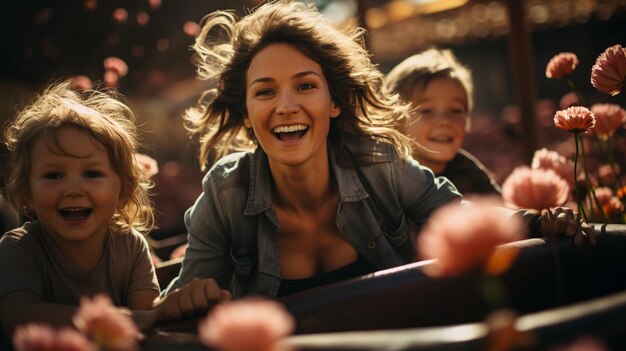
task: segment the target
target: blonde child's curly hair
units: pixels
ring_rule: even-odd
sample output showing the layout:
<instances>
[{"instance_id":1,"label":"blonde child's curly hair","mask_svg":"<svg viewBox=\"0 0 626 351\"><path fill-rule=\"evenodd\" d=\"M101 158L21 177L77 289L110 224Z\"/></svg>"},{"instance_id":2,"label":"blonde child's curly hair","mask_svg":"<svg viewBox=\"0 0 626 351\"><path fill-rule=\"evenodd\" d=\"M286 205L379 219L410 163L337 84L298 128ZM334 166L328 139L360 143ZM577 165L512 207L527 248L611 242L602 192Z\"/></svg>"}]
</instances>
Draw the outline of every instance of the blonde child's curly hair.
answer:
<instances>
[{"instance_id":1,"label":"blonde child's curly hair","mask_svg":"<svg viewBox=\"0 0 626 351\"><path fill-rule=\"evenodd\" d=\"M123 208L117 209L111 220L110 226L114 229L125 230L134 229L145 234L153 228L154 216L149 196L149 190L152 185L142 174L135 157L138 146L134 112L121 100L120 95L113 91L75 91L71 90L69 80L51 85L29 105L20 111L4 133L4 139L10 153L11 166L7 184L8 201L18 210L26 210L26 200L29 195L29 177L31 170L31 151L36 139L43 135L49 135L56 141L58 129L70 126L85 131L106 149L112 167L121 179L121 195L125 202Z\"/></svg>"}]
</instances>

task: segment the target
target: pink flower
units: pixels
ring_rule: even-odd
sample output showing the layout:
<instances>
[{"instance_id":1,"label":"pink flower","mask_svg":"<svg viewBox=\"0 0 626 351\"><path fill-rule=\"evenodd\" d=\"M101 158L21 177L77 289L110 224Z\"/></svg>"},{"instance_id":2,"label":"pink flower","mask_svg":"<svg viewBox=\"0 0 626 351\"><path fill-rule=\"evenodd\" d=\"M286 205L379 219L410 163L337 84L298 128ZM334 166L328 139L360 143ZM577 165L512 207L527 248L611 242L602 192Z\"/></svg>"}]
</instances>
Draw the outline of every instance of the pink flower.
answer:
<instances>
[{"instance_id":1,"label":"pink flower","mask_svg":"<svg viewBox=\"0 0 626 351\"><path fill-rule=\"evenodd\" d=\"M608 187L599 187L595 189L595 193L599 203L603 210L606 215L610 216L621 213L624 209L623 205L619 198L616 195L615 197L612 189ZM600 212L598 208L594 207L594 215L600 215ZM589 198L588 201L594 201L594 198Z\"/></svg>"},{"instance_id":2,"label":"pink flower","mask_svg":"<svg viewBox=\"0 0 626 351\"><path fill-rule=\"evenodd\" d=\"M561 78L571 73L575 69L579 62L578 57L573 53L569 52L565 52L557 55L552 58L549 62L546 67L546 78Z\"/></svg>"},{"instance_id":3,"label":"pink flower","mask_svg":"<svg viewBox=\"0 0 626 351\"><path fill-rule=\"evenodd\" d=\"M535 151L532 161L531 166L532 169L551 169L557 173L562 178L566 180L572 189L574 185L574 162L561 155L555 151L548 150L547 148L542 148L542 149Z\"/></svg>"},{"instance_id":4,"label":"pink flower","mask_svg":"<svg viewBox=\"0 0 626 351\"><path fill-rule=\"evenodd\" d=\"M613 95L617 95L622 89L626 75L626 48L624 48L619 45L615 45L606 49L603 53L598 56L595 63L592 68L591 79L591 84L600 92Z\"/></svg>"},{"instance_id":5,"label":"pink flower","mask_svg":"<svg viewBox=\"0 0 626 351\"><path fill-rule=\"evenodd\" d=\"M610 164L604 164L599 167L597 171L598 177L603 184L612 184L617 182L618 176L621 172L619 165L614 165L615 169L615 173Z\"/></svg>"},{"instance_id":6,"label":"pink flower","mask_svg":"<svg viewBox=\"0 0 626 351\"><path fill-rule=\"evenodd\" d=\"M148 179L157 174L158 174L159 170L157 161L151 157L147 155L139 153L135 153L135 158L139 167L141 172L145 179Z\"/></svg>"},{"instance_id":7,"label":"pink flower","mask_svg":"<svg viewBox=\"0 0 626 351\"><path fill-rule=\"evenodd\" d=\"M102 348L109 350L125 351L138 349L137 337L141 334L129 315L113 305L109 297L102 295L96 295L92 300L83 296L78 310L73 318L74 325L81 331L87 335L97 344Z\"/></svg>"},{"instance_id":8,"label":"pink flower","mask_svg":"<svg viewBox=\"0 0 626 351\"><path fill-rule=\"evenodd\" d=\"M28 324L17 328L13 335L13 343L16 351L96 351L96 347L89 342L85 337L76 330L68 328L58 329L54 329L46 325L38 324Z\"/></svg>"},{"instance_id":9,"label":"pink flower","mask_svg":"<svg viewBox=\"0 0 626 351\"><path fill-rule=\"evenodd\" d=\"M206 345L224 351L264 351L277 350L278 342L293 331L295 323L293 319L281 304L273 300L243 299L235 301L218 304L199 325L199 334L201 342Z\"/></svg>"},{"instance_id":10,"label":"pink flower","mask_svg":"<svg viewBox=\"0 0 626 351\"><path fill-rule=\"evenodd\" d=\"M507 207L519 209L533 209L539 211L563 205L568 199L570 188L566 181L550 169L532 169L525 166L519 166L512 172L504 182L502 186L502 196Z\"/></svg>"},{"instance_id":11,"label":"pink flower","mask_svg":"<svg viewBox=\"0 0 626 351\"><path fill-rule=\"evenodd\" d=\"M511 215L503 209L494 206L498 203L494 198L474 198L471 205L450 204L443 207L434 212L418 236L417 243L417 250L420 259L438 259L432 264L425 266L424 273L434 277L441 277L458 275L470 270L481 267L486 268L486 264L493 259L493 254L497 245L521 239L522 224L519 218ZM502 269L489 269L493 272L506 270L515 256L510 256L508 262L500 263L506 267Z\"/></svg>"},{"instance_id":12,"label":"pink flower","mask_svg":"<svg viewBox=\"0 0 626 351\"><path fill-rule=\"evenodd\" d=\"M559 128L567 131L576 133L581 132L585 132L595 126L595 115L588 109L581 106L573 106L563 110L557 111L554 117L555 126Z\"/></svg>"},{"instance_id":13,"label":"pink flower","mask_svg":"<svg viewBox=\"0 0 626 351\"><path fill-rule=\"evenodd\" d=\"M194 37L200 32L200 28L198 24L196 22L192 21L188 21L184 23L183 27L183 31L188 35L192 37Z\"/></svg>"},{"instance_id":14,"label":"pink flower","mask_svg":"<svg viewBox=\"0 0 626 351\"><path fill-rule=\"evenodd\" d=\"M565 109L569 107L574 106L580 105L579 99L577 94L574 92L570 92L564 95L563 95L559 102L559 105L561 109Z\"/></svg>"},{"instance_id":15,"label":"pink flower","mask_svg":"<svg viewBox=\"0 0 626 351\"><path fill-rule=\"evenodd\" d=\"M127 22L128 17L128 13L126 9L122 8L119 8L115 9L112 16L115 22L122 24Z\"/></svg>"},{"instance_id":16,"label":"pink flower","mask_svg":"<svg viewBox=\"0 0 626 351\"><path fill-rule=\"evenodd\" d=\"M103 61L103 65L106 71L112 71L116 73L118 77L123 77L127 75L128 71L128 66L125 61L117 57L112 56L107 58Z\"/></svg>"},{"instance_id":17,"label":"pink flower","mask_svg":"<svg viewBox=\"0 0 626 351\"><path fill-rule=\"evenodd\" d=\"M91 79L86 76L82 75L77 75L73 77L72 76L70 83L70 89L75 90L88 90L92 89L93 83Z\"/></svg>"},{"instance_id":18,"label":"pink flower","mask_svg":"<svg viewBox=\"0 0 626 351\"><path fill-rule=\"evenodd\" d=\"M596 119L596 123L592 131L597 136L605 140L609 138L620 128L621 128L626 120L626 111L621 106L614 104L610 104L595 104L591 106L591 110Z\"/></svg>"}]
</instances>

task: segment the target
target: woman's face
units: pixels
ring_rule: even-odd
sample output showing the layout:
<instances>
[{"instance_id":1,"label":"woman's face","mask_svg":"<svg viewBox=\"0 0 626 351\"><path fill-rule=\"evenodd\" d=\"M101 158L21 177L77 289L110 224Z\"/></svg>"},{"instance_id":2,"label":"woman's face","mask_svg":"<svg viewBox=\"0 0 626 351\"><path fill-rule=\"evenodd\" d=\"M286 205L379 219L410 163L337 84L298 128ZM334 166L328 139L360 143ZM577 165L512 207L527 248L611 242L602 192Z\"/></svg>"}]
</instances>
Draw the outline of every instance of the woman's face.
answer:
<instances>
[{"instance_id":1,"label":"woman's face","mask_svg":"<svg viewBox=\"0 0 626 351\"><path fill-rule=\"evenodd\" d=\"M244 119L245 126L252 129L260 145L268 156L270 165L279 165L291 167L311 163L327 161L326 148L331 118L337 117L341 111L332 101L327 82L320 65L290 44L276 43L268 46L257 53L252 60L246 75L246 99L247 115Z\"/></svg>"},{"instance_id":2,"label":"woman's face","mask_svg":"<svg viewBox=\"0 0 626 351\"><path fill-rule=\"evenodd\" d=\"M437 174L443 170L446 164L453 159L464 140L468 113L467 108L468 103L466 92L460 83L450 78L435 78L424 87L416 87L413 94L412 104L415 109L408 132L409 136L413 137L421 146L414 154L414 158L424 165L428 166Z\"/></svg>"}]
</instances>

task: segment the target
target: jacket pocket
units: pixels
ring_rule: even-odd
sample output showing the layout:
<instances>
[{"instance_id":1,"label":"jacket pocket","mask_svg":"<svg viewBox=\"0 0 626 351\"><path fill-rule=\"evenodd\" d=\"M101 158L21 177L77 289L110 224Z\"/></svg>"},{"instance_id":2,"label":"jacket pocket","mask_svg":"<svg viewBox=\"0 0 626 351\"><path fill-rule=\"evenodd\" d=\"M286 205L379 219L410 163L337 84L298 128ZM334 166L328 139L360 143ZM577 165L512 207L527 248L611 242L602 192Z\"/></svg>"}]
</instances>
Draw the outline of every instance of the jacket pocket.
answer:
<instances>
[{"instance_id":1,"label":"jacket pocket","mask_svg":"<svg viewBox=\"0 0 626 351\"><path fill-rule=\"evenodd\" d=\"M381 228L385 237L393 249L401 258L403 263L408 263L412 261L415 256L415 251L412 240L409 240L408 229L404 214L402 214L399 225L393 227L389 227L389 223Z\"/></svg>"},{"instance_id":2,"label":"jacket pocket","mask_svg":"<svg viewBox=\"0 0 626 351\"><path fill-rule=\"evenodd\" d=\"M396 226L390 226L390 223L384 223L381 227L383 233L390 243L394 246L398 247L403 245L408 242L408 238L407 229L405 221L405 217L403 214L400 219L400 224Z\"/></svg>"},{"instance_id":3,"label":"jacket pocket","mask_svg":"<svg viewBox=\"0 0 626 351\"><path fill-rule=\"evenodd\" d=\"M242 296L251 277L254 265L254 260L248 257L237 257L231 250L230 254L233 265L233 274L230 285L230 289L233 297L240 297Z\"/></svg>"}]
</instances>

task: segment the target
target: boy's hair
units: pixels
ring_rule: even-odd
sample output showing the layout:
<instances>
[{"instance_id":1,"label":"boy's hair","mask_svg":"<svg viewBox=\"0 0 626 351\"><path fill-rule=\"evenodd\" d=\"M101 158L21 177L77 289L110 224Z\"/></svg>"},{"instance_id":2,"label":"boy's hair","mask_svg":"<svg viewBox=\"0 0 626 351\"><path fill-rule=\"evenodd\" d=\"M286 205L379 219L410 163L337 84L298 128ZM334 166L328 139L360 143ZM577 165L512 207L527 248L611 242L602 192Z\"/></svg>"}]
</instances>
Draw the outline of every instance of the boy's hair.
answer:
<instances>
[{"instance_id":1,"label":"boy's hair","mask_svg":"<svg viewBox=\"0 0 626 351\"><path fill-rule=\"evenodd\" d=\"M469 113L473 106L473 84L470 70L465 66L460 63L451 50L447 49L440 50L432 48L409 57L393 68L387 75L385 79L385 86L387 90L398 94L403 101L407 102L411 102L415 88L425 88L434 78L451 78L458 82L465 90L467 97L467 104L466 108Z\"/></svg>"},{"instance_id":2,"label":"boy's hair","mask_svg":"<svg viewBox=\"0 0 626 351\"><path fill-rule=\"evenodd\" d=\"M185 115L186 127L191 134L200 136L201 145L199 158L201 167L205 167L211 151L221 156L232 150L249 150L257 144L252 131L246 129L243 123L246 114L246 73L253 58L259 51L272 44L279 43L291 44L320 65L328 83L331 99L341 110L340 116L331 120L329 137L335 140L335 145L340 145L345 134L364 135L393 144L401 156L410 156L411 140L393 128L406 123L409 113L409 104L399 104L397 97L382 91L383 75L372 63L364 44L362 29L353 27L337 30L313 7L296 1L280 0L262 5L239 21L232 13L219 11L206 16L203 21L202 29L193 46L199 57L198 74L200 78L214 81L216 88L207 90L201 97L196 107L188 110Z\"/></svg>"},{"instance_id":3,"label":"boy's hair","mask_svg":"<svg viewBox=\"0 0 626 351\"><path fill-rule=\"evenodd\" d=\"M10 157L11 167L7 185L8 197L13 206L19 210L25 209L26 200L29 195L29 177L31 169L31 150L36 139L45 134L56 140L58 130L65 127L74 127L86 132L105 148L112 167L121 179L121 196L125 203L124 207L116 210L110 225L114 228L126 230L132 228L144 233L152 229L154 218L148 192L151 185L149 180L143 178L135 158L137 132L134 113L128 106L119 100L121 96L113 91L102 92L98 91L83 91L79 92L71 90L69 81L51 85L28 106L19 112L4 134L6 145L11 153Z\"/></svg>"}]
</instances>

